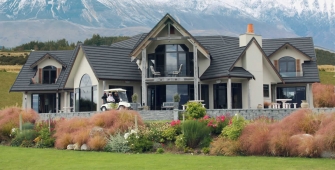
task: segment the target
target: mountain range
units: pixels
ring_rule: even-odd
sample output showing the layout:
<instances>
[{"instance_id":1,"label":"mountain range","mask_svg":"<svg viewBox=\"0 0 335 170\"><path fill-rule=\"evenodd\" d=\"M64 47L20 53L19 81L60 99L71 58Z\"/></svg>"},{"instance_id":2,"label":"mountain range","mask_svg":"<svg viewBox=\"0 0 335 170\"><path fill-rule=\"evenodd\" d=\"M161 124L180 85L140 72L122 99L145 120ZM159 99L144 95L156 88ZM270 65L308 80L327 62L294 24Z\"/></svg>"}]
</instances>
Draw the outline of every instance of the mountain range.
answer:
<instances>
[{"instance_id":1,"label":"mountain range","mask_svg":"<svg viewBox=\"0 0 335 170\"><path fill-rule=\"evenodd\" d=\"M120 35L129 36L150 31L161 18L167 13L171 14L177 21L194 35L219 35L236 36L245 33L247 24L252 22L254 25L255 33L263 36L263 38L276 38L299 37L304 36L313 37L315 45L328 49L335 50L335 1L331 0L205 0L93 0L0 0L0 45L11 47L32 41L42 41L55 40L64 38L72 42L82 41L92 36L92 34L99 34L102 36L113 36Z\"/></svg>"}]
</instances>

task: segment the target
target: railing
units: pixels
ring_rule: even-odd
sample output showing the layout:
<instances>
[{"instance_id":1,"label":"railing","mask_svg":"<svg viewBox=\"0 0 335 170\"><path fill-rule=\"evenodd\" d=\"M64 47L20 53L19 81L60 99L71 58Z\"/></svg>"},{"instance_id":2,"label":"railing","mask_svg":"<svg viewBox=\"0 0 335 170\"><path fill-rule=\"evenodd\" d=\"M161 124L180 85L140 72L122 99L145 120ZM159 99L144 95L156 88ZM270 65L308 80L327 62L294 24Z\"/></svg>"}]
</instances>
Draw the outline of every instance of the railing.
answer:
<instances>
[{"instance_id":1,"label":"railing","mask_svg":"<svg viewBox=\"0 0 335 170\"><path fill-rule=\"evenodd\" d=\"M179 67L178 69L168 69L165 67L157 67L153 69L157 72L160 72L160 76L158 77L174 77L172 76L181 77L193 77L193 70L187 71L184 67L184 69L182 68L180 73L176 75L172 73L175 71L178 71ZM148 69L148 78L151 78L156 77L158 76L154 76L151 71L150 66Z\"/></svg>"}]
</instances>

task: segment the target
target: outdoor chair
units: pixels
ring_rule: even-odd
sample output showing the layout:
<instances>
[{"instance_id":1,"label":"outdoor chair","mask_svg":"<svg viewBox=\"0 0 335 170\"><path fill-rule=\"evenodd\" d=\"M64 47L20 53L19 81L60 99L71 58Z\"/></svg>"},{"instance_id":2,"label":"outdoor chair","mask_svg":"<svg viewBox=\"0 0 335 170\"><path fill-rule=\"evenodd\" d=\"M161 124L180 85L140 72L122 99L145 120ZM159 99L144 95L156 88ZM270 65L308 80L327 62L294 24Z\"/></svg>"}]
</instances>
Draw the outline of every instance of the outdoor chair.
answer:
<instances>
[{"instance_id":1,"label":"outdoor chair","mask_svg":"<svg viewBox=\"0 0 335 170\"><path fill-rule=\"evenodd\" d=\"M160 72L155 71L153 67L154 66L150 66L151 71L154 76L160 76L161 75Z\"/></svg>"},{"instance_id":2,"label":"outdoor chair","mask_svg":"<svg viewBox=\"0 0 335 170\"><path fill-rule=\"evenodd\" d=\"M173 71L172 74L174 76L176 76L180 74L181 73L182 65L184 64L180 64L179 70L177 71Z\"/></svg>"}]
</instances>

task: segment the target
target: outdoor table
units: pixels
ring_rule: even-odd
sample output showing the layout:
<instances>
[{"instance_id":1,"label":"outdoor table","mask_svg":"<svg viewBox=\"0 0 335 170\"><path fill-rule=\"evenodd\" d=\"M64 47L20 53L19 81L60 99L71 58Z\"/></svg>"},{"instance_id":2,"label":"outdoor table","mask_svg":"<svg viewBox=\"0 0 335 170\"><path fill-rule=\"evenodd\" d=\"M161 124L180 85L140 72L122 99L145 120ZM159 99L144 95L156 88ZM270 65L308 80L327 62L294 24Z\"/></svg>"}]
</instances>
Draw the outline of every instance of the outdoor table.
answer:
<instances>
[{"instance_id":1,"label":"outdoor table","mask_svg":"<svg viewBox=\"0 0 335 170\"><path fill-rule=\"evenodd\" d=\"M288 101L292 101L292 99L276 99L276 101L278 101L282 102L282 108L287 108L285 103Z\"/></svg>"}]
</instances>

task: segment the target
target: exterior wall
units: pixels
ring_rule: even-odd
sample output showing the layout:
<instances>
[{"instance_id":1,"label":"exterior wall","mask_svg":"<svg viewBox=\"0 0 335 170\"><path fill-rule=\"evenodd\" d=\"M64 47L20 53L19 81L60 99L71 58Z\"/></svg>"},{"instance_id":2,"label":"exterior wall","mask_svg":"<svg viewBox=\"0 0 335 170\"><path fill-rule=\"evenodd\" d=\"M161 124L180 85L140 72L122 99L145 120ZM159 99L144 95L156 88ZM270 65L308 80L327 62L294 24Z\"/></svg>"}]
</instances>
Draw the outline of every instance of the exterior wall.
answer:
<instances>
[{"instance_id":1,"label":"exterior wall","mask_svg":"<svg viewBox=\"0 0 335 170\"><path fill-rule=\"evenodd\" d=\"M168 26L165 26L157 36L158 37L167 37L168 35ZM170 37L184 36L176 29L173 30L175 30L174 33L175 34L170 34ZM171 27L173 27L172 24Z\"/></svg>"},{"instance_id":2,"label":"exterior wall","mask_svg":"<svg viewBox=\"0 0 335 170\"><path fill-rule=\"evenodd\" d=\"M209 67L210 65L210 59L206 58L203 54L198 51L198 60L199 72L199 76L200 78Z\"/></svg>"},{"instance_id":3,"label":"exterior wall","mask_svg":"<svg viewBox=\"0 0 335 170\"><path fill-rule=\"evenodd\" d=\"M239 59L235 64L234 66L237 67L243 67L243 64L241 59Z\"/></svg>"},{"instance_id":4,"label":"exterior wall","mask_svg":"<svg viewBox=\"0 0 335 170\"><path fill-rule=\"evenodd\" d=\"M256 80L252 79L249 81L250 97L250 105L251 109L256 109L259 103L263 105L264 101L263 100L263 82L264 84L263 77L263 66L262 68L263 62L263 55L255 43L252 43L249 47L246 52L246 54L243 58L245 64L244 68L254 75L255 79Z\"/></svg>"},{"instance_id":5,"label":"exterior wall","mask_svg":"<svg viewBox=\"0 0 335 170\"><path fill-rule=\"evenodd\" d=\"M264 97L264 101L270 102L271 104L272 100L271 101L272 97L271 84L277 84L278 82L282 82L279 79L278 75L276 74L275 73L273 69L268 63L264 57L263 59L263 84L265 84L269 85L269 97ZM275 95L274 97L276 97Z\"/></svg>"},{"instance_id":6,"label":"exterior wall","mask_svg":"<svg viewBox=\"0 0 335 170\"><path fill-rule=\"evenodd\" d=\"M65 85L65 88L74 88L74 80L77 75L78 77L77 73L77 69L78 70L80 66L81 68L80 62L84 56L82 49L81 48L78 52L76 59L72 67L72 69L70 73L69 72L69 76ZM77 86L79 86L78 84Z\"/></svg>"},{"instance_id":7,"label":"exterior wall","mask_svg":"<svg viewBox=\"0 0 335 170\"><path fill-rule=\"evenodd\" d=\"M250 91L249 86L249 80L243 80L242 83L242 105L243 109L249 109L249 101L250 99L249 92L250 94L249 89Z\"/></svg>"}]
</instances>

